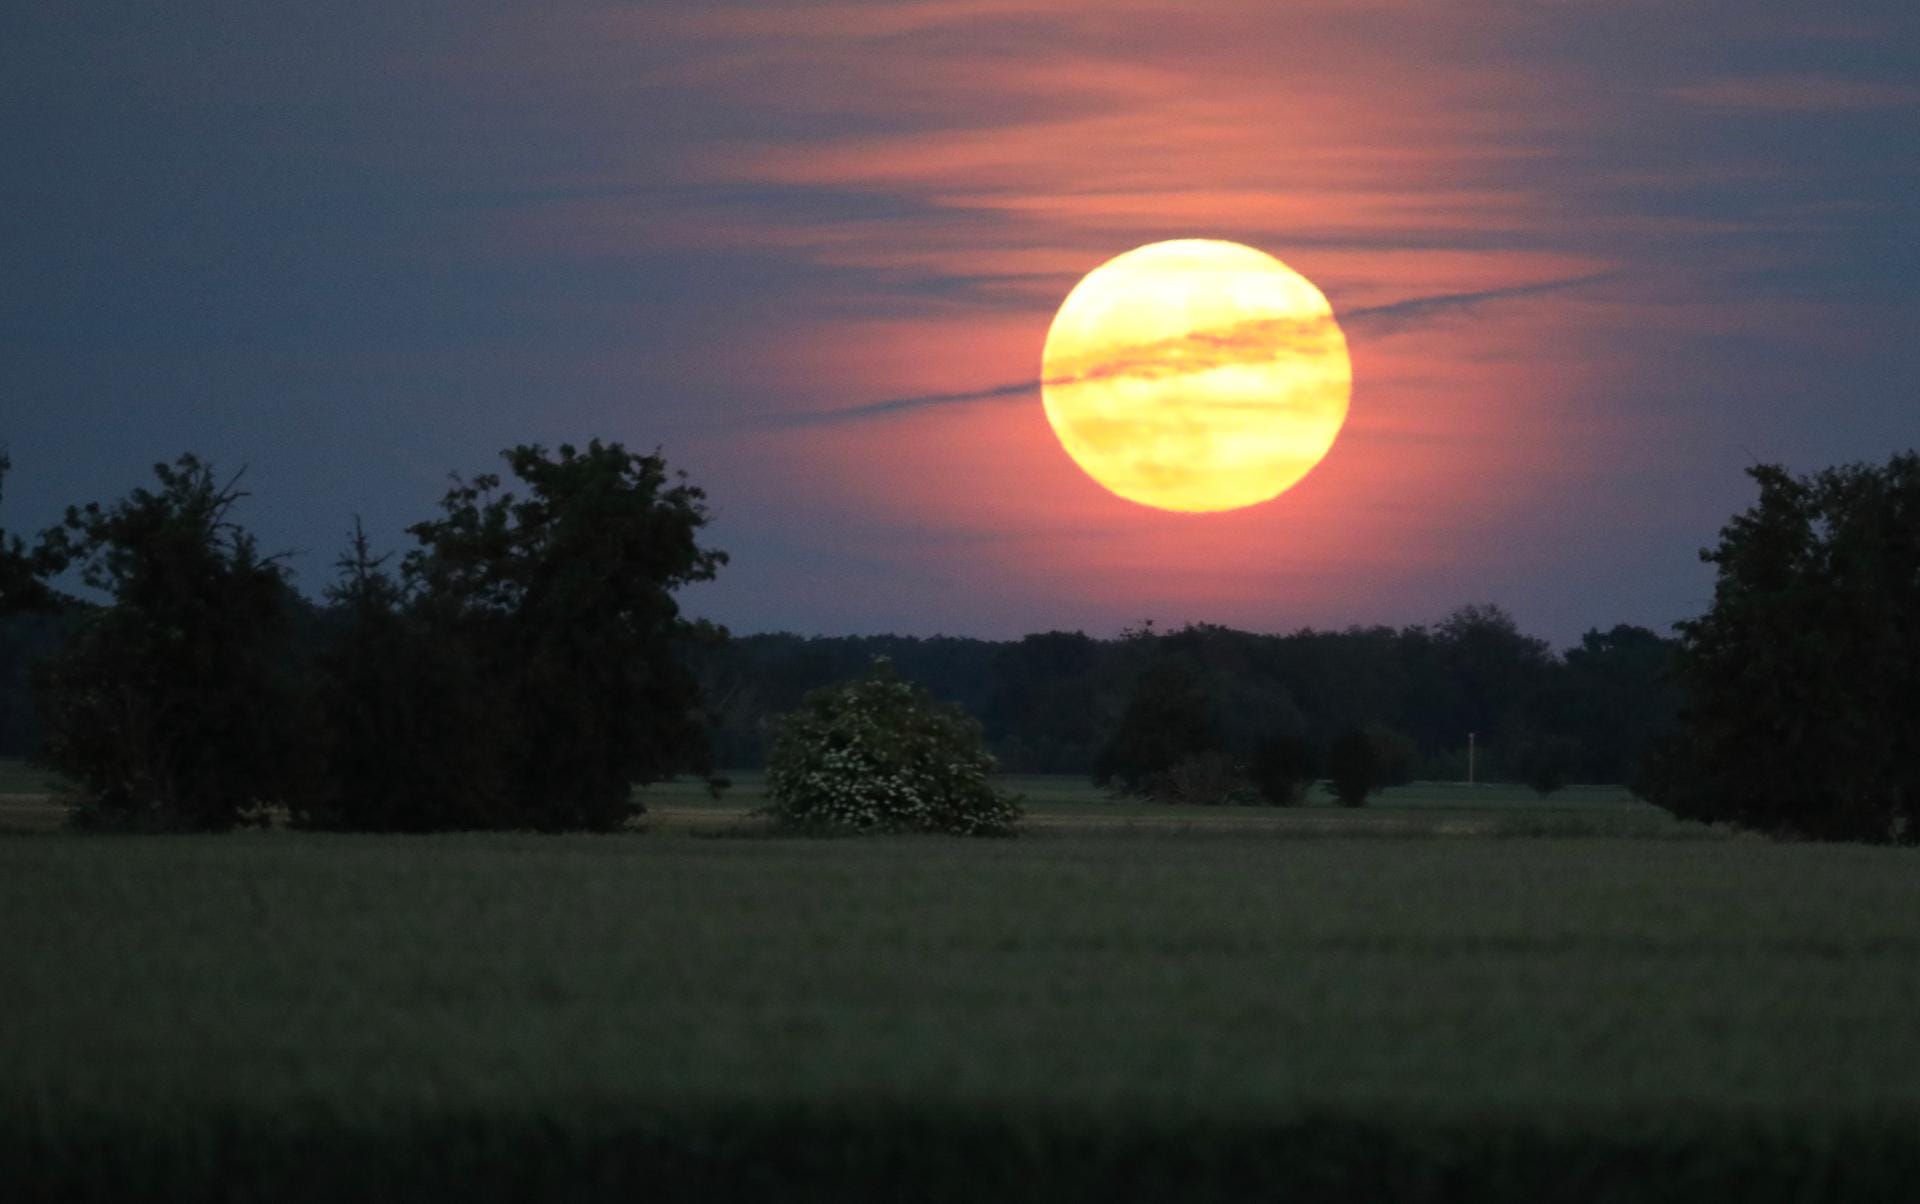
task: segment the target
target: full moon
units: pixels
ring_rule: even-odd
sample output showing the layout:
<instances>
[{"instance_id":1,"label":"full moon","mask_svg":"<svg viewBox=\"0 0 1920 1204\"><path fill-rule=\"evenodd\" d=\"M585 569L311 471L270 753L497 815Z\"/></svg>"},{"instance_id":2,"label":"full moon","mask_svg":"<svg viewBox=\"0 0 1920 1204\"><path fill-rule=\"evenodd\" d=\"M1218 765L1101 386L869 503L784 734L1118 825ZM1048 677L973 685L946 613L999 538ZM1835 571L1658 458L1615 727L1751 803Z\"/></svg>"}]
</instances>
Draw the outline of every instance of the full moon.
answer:
<instances>
[{"instance_id":1,"label":"full moon","mask_svg":"<svg viewBox=\"0 0 1920 1204\"><path fill-rule=\"evenodd\" d=\"M1197 512L1232 510L1270 500L1296 484L1328 453L1346 417L1351 389L1351 365L1345 339L1323 294L1307 279L1264 251L1217 239L1151 243L1117 256L1086 275L1068 294L1051 324L1043 350L1042 391L1046 416L1068 455L1099 484L1122 498L1160 509Z\"/></svg>"}]
</instances>

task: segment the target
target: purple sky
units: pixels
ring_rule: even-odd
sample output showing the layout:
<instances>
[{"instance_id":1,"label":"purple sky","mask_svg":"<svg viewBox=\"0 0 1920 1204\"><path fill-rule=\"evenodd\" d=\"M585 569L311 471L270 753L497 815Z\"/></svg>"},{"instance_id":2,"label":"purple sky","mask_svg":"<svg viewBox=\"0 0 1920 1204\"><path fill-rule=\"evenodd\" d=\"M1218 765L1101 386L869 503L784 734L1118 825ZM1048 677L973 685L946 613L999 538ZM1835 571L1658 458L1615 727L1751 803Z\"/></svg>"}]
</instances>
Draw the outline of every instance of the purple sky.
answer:
<instances>
[{"instance_id":1,"label":"purple sky","mask_svg":"<svg viewBox=\"0 0 1920 1204\"><path fill-rule=\"evenodd\" d=\"M1747 499L1746 464L1878 460L1920 442L1920 8L1897 2L1292 0L1288 4L881 0L834 3L256 3L15 5L0 17L0 437L16 460L0 524L38 528L69 502L118 496L180 450L251 468L248 518L268 547L297 549L301 585L318 590L356 512L389 547L434 505L449 471L484 471L508 443L605 437L663 450L708 489L730 568L686 603L739 630L980 634L1204 620L1257 629L1430 621L1463 602L1494 601L1558 644L1615 621L1663 627L1703 608L1711 582L1694 554ZM1133 245L1173 237L1233 238L1265 249L1316 281L1346 326L1356 369L1350 421L1326 463L1278 501L1221 516L1155 513L1104 493L1055 444L1032 387L1050 314L1082 273Z\"/></svg>"}]
</instances>

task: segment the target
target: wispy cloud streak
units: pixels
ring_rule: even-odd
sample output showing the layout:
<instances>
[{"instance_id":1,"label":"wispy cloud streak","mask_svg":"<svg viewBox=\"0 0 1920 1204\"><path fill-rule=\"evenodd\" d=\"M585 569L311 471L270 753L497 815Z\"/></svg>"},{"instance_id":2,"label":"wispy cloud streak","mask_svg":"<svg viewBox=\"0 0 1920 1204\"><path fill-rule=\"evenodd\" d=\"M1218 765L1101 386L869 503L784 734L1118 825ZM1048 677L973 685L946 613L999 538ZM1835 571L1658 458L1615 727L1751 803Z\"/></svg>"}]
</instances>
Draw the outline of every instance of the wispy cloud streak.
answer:
<instances>
[{"instance_id":1,"label":"wispy cloud streak","mask_svg":"<svg viewBox=\"0 0 1920 1204\"><path fill-rule=\"evenodd\" d=\"M1320 322L1285 319L1255 319L1218 331L1194 331L1175 339L1161 340L1085 370L1050 378L1034 378L970 390L909 395L832 409L768 416L761 424L782 427L803 427L855 423L931 409L1028 399L1042 387L1129 375L1157 377L1209 367L1219 363L1273 358L1286 338L1305 338L1320 327ZM1597 274L1490 289L1423 296L1348 310L1340 319L1341 328L1349 334L1387 336L1442 317L1469 312L1484 305L1569 290L1606 280L1612 274Z\"/></svg>"},{"instance_id":2,"label":"wispy cloud streak","mask_svg":"<svg viewBox=\"0 0 1920 1204\"><path fill-rule=\"evenodd\" d=\"M1417 297L1348 311L1341 319L1342 328L1352 333L1381 335L1395 333L1425 321L1455 313L1467 312L1483 305L1570 290L1608 280L1614 273L1599 273L1561 279L1484 290Z\"/></svg>"}]
</instances>

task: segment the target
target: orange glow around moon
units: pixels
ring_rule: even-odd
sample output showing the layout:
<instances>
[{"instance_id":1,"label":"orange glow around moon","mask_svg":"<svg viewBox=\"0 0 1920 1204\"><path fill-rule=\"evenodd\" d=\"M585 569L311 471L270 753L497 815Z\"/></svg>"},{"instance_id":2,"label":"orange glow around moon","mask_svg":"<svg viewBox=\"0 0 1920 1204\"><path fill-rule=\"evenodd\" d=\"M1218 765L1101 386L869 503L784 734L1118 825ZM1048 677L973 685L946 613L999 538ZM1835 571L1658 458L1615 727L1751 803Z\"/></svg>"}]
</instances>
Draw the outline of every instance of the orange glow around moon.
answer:
<instances>
[{"instance_id":1,"label":"orange glow around moon","mask_svg":"<svg viewBox=\"0 0 1920 1204\"><path fill-rule=\"evenodd\" d=\"M1051 324L1043 352L1042 389L1046 414L1065 451L1097 482L1123 499L1166 510L1202 512L1236 509L1272 499L1301 480L1328 453L1348 413L1352 371L1345 339L1323 294L1311 282L1273 257L1244 245L1218 240L1179 240L1149 244L1117 256L1085 276L1069 293Z\"/></svg>"}]
</instances>

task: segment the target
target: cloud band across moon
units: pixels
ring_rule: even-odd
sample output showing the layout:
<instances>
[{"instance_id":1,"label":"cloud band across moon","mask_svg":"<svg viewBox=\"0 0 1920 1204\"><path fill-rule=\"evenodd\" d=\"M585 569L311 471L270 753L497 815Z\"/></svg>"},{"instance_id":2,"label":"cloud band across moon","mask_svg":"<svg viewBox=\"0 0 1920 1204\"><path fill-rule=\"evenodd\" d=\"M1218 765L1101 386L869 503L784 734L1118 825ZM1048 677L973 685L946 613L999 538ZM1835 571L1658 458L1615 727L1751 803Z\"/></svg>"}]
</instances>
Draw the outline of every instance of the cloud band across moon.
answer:
<instances>
[{"instance_id":1,"label":"cloud band across moon","mask_svg":"<svg viewBox=\"0 0 1920 1204\"><path fill-rule=\"evenodd\" d=\"M1303 328L1320 324L1290 318L1239 323L1225 330L1199 331L1132 350L1130 354L1054 378L1038 377L970 390L910 395L832 409L783 414L765 420L773 425L794 427L856 423L929 409L994 402L1027 397L1043 387L1134 374L1164 375L1196 370L1249 357L1274 355L1288 337L1311 334ZM1422 296L1347 311L1338 318L1342 330L1359 335L1391 335L1444 316L1471 311L1483 305L1573 289L1607 280L1611 274L1604 273L1483 290Z\"/></svg>"}]
</instances>

